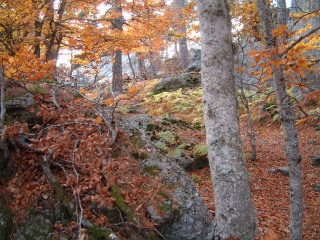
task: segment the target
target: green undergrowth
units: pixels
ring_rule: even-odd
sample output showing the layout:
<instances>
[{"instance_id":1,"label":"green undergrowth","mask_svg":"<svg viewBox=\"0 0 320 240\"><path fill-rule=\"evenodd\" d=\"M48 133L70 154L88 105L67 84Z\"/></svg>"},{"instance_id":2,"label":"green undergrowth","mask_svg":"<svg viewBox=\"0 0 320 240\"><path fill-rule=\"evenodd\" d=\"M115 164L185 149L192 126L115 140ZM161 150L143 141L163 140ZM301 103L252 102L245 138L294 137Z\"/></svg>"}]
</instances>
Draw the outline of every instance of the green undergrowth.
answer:
<instances>
[{"instance_id":1,"label":"green undergrowth","mask_svg":"<svg viewBox=\"0 0 320 240\"><path fill-rule=\"evenodd\" d=\"M174 91L168 92L163 92L158 94L154 94L153 92L146 93L144 100L144 104L145 103L149 109L149 114L155 116L173 116L179 119L198 125L203 122L203 117L202 90L199 86L198 88L183 89L179 89Z\"/></svg>"}]
</instances>

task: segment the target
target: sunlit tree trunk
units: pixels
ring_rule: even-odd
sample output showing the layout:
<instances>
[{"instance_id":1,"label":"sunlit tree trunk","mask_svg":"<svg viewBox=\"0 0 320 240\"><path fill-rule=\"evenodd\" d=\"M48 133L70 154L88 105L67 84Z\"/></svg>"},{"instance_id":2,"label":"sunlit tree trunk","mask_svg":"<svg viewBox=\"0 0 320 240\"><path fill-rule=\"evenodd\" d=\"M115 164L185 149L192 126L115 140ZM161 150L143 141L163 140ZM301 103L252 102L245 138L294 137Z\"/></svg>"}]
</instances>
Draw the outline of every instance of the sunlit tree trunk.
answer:
<instances>
[{"instance_id":1,"label":"sunlit tree trunk","mask_svg":"<svg viewBox=\"0 0 320 240\"><path fill-rule=\"evenodd\" d=\"M121 50L117 50L115 54L114 60L112 68L112 92L116 95L122 92L123 90L123 86L122 65L122 52ZM121 0L114 0L113 8L115 12L119 15L112 23L113 24L113 28L118 30L121 31L123 30L122 23L123 25L122 9L122 5Z\"/></svg>"},{"instance_id":2,"label":"sunlit tree trunk","mask_svg":"<svg viewBox=\"0 0 320 240\"><path fill-rule=\"evenodd\" d=\"M272 64L272 67L274 86L277 98L277 102L280 114L280 118L282 125L286 148L286 152L289 164L290 192L290 240L298 240L302 239L302 227L303 205L302 178L301 167L301 161L302 159L298 147L298 133L294 123L294 119L293 110L290 104L290 97L286 91L286 82L283 73L282 67L278 67ZM273 26L272 25L272 17L270 7L266 5L266 0L257 0L257 7L261 23L263 27L267 48L270 49L277 47L276 41L272 35ZM280 60L281 56L278 54L274 54L270 60L274 62ZM285 5L285 0L278 0L279 7ZM286 24L285 19L278 19L279 24ZM285 16L281 14L277 16Z\"/></svg>"},{"instance_id":3,"label":"sunlit tree trunk","mask_svg":"<svg viewBox=\"0 0 320 240\"><path fill-rule=\"evenodd\" d=\"M208 155L214 190L215 201L216 227L214 230L214 239L225 239L233 237L232 239L251 240L255 240L256 224L256 219L253 205L250 194L249 179L244 160L240 133L234 77L233 71L234 67L234 59L232 45L231 25L229 17L229 10L227 4L227 0L197 0L197 5L199 12L200 20L202 55L202 82L205 113L205 118L206 136L208 148Z\"/></svg>"}]
</instances>

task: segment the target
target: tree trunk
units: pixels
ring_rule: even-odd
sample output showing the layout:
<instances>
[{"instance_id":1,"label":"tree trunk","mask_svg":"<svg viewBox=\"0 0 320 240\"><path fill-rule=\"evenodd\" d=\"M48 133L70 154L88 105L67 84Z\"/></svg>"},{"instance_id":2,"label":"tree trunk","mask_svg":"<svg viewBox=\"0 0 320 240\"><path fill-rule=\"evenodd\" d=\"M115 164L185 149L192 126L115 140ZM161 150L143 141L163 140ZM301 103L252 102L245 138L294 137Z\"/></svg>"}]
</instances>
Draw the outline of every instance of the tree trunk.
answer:
<instances>
[{"instance_id":1,"label":"tree trunk","mask_svg":"<svg viewBox=\"0 0 320 240\"><path fill-rule=\"evenodd\" d=\"M122 52L120 49L116 51L115 56L115 57L112 68L112 92L116 95L120 94L123 90L123 86L122 65ZM113 26L113 28L119 30L119 31L123 31L123 27L122 26L123 22L122 11L122 7L121 0L114 0L113 5L113 9L119 16L112 22Z\"/></svg>"},{"instance_id":2,"label":"tree trunk","mask_svg":"<svg viewBox=\"0 0 320 240\"><path fill-rule=\"evenodd\" d=\"M136 76L134 68L132 62L130 55L131 54L127 54L127 56L129 64L133 77L133 79L136 79Z\"/></svg>"},{"instance_id":3,"label":"tree trunk","mask_svg":"<svg viewBox=\"0 0 320 240\"><path fill-rule=\"evenodd\" d=\"M182 10L185 6L186 4L186 0L176 0L176 4L180 21L182 22L181 26L178 30L179 34L183 36L183 37L179 39L178 44L179 42L179 48L181 60L181 66L184 70L190 63L189 54L187 43L187 39L186 36L187 32L186 27L185 28L183 21L184 23L185 19L183 19Z\"/></svg>"},{"instance_id":4,"label":"tree trunk","mask_svg":"<svg viewBox=\"0 0 320 240\"><path fill-rule=\"evenodd\" d=\"M115 56L114 61L112 67L112 90L113 94L117 95L122 92L123 88L123 84L122 69L122 52L121 50L117 50Z\"/></svg>"},{"instance_id":5,"label":"tree trunk","mask_svg":"<svg viewBox=\"0 0 320 240\"><path fill-rule=\"evenodd\" d=\"M6 171L7 165L9 158L9 152L8 148L4 134L4 124L6 111L5 104L5 94L6 84L3 72L1 68L0 69L0 84L1 86L0 91L1 95L0 96L0 103L1 107L0 112L0 132L1 136L0 141L0 167L0 172L1 178L4 178L4 171Z\"/></svg>"},{"instance_id":6,"label":"tree trunk","mask_svg":"<svg viewBox=\"0 0 320 240\"><path fill-rule=\"evenodd\" d=\"M145 63L143 58L141 54L137 54L138 65L140 74L140 77L145 80L147 80L148 79L147 72L145 65Z\"/></svg>"},{"instance_id":7,"label":"tree trunk","mask_svg":"<svg viewBox=\"0 0 320 240\"><path fill-rule=\"evenodd\" d=\"M242 240L254 240L256 231L256 221L255 212L250 194L249 179L244 160L240 132L239 120L237 113L237 104L233 70L234 68L234 59L232 47L232 43L231 26L229 16L229 11L226 0L197 0L197 5L199 12L200 20L202 55L202 73L203 95L204 100L206 133L208 149L208 155L215 197L216 228L214 232L215 239L226 239L230 237L238 238Z\"/></svg>"},{"instance_id":8,"label":"tree trunk","mask_svg":"<svg viewBox=\"0 0 320 240\"><path fill-rule=\"evenodd\" d=\"M293 109L290 104L290 97L286 91L286 83L284 77L282 67L272 66L274 86L276 94L277 100L284 136L286 148L286 152L289 164L290 192L290 240L297 240L302 239L302 227L303 205L302 179L301 166L301 156L298 147L298 133L294 123ZM260 18L260 20L264 30L267 48L271 49L277 47L275 39L272 36L272 30L273 28L271 24L272 21L270 12L270 7L267 6L265 0L257 0L257 7ZM271 57L270 61L276 61L280 60L280 54L276 54ZM277 19L282 25L285 20Z\"/></svg>"}]
</instances>

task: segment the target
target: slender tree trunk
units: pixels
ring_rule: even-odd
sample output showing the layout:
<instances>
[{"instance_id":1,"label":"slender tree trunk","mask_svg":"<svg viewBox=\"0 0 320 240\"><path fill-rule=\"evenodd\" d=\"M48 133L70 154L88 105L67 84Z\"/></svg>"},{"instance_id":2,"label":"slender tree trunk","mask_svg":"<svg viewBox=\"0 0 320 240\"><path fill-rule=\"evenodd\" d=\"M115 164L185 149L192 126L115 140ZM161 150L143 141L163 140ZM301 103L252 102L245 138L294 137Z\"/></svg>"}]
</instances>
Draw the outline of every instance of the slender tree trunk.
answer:
<instances>
[{"instance_id":1,"label":"slender tree trunk","mask_svg":"<svg viewBox=\"0 0 320 240\"><path fill-rule=\"evenodd\" d=\"M256 161L257 154L256 147L256 142L255 129L254 127L250 109L249 102L245 94L243 80L243 71L240 71L239 83L239 87L241 92L240 96L243 104L244 105L246 110L247 124L248 128L247 135L249 139L251 147L251 154L250 159L254 161ZM244 67L244 62L245 52L243 47L239 42L239 46L241 50L241 60L239 60L239 56L240 54L239 52L237 62L240 62L240 67Z\"/></svg>"},{"instance_id":2,"label":"slender tree trunk","mask_svg":"<svg viewBox=\"0 0 320 240\"><path fill-rule=\"evenodd\" d=\"M286 91L286 83L284 77L282 67L272 66L273 77L275 92L276 92L277 102L280 114L280 118L282 125L286 148L286 152L289 164L290 192L290 240L298 240L302 239L302 227L303 205L302 176L301 167L301 161L302 159L298 147L298 133L294 123L294 119L293 110L290 104L290 97ZM277 47L276 42L272 35L272 23L270 7L266 5L266 0L257 0L257 7L261 22L264 30L267 47L270 49ZM271 57L270 61L276 61L280 60L280 54L276 54ZM284 20L277 19L283 25ZM281 4L285 4L283 0Z\"/></svg>"},{"instance_id":3,"label":"slender tree trunk","mask_svg":"<svg viewBox=\"0 0 320 240\"><path fill-rule=\"evenodd\" d=\"M151 51L149 51L149 59L150 65L152 76L153 78L157 78L157 70L155 62L154 53Z\"/></svg>"},{"instance_id":4,"label":"slender tree trunk","mask_svg":"<svg viewBox=\"0 0 320 240\"><path fill-rule=\"evenodd\" d=\"M114 62L112 66L112 74L113 72L112 81L112 92L116 95L117 95L122 92L123 88L123 84L122 69L122 52L121 50L117 50L115 55Z\"/></svg>"},{"instance_id":5,"label":"slender tree trunk","mask_svg":"<svg viewBox=\"0 0 320 240\"><path fill-rule=\"evenodd\" d=\"M0 83L1 87L0 92L1 93L0 98L1 109L0 112L0 135L1 133L0 144L1 149L0 158L0 174L2 175L3 171L6 169L9 158L9 152L5 137L4 136L4 124L6 111L5 104L5 95L6 83L2 69L0 69ZM0 176L2 178L4 177L2 176Z\"/></svg>"},{"instance_id":6,"label":"slender tree trunk","mask_svg":"<svg viewBox=\"0 0 320 240\"><path fill-rule=\"evenodd\" d=\"M215 197L216 227L214 231L214 239L226 239L230 237L237 238L243 240L255 240L256 222L255 212L250 194L249 179L243 156L242 144L240 134L240 129L237 111L237 104L233 70L234 68L234 59L232 47L232 43L231 26L229 16L229 10L227 4L227 0L197 0L197 5L199 12L200 20L202 55L202 75L203 93L205 112L206 135L208 148L208 155Z\"/></svg>"},{"instance_id":7,"label":"slender tree trunk","mask_svg":"<svg viewBox=\"0 0 320 240\"><path fill-rule=\"evenodd\" d=\"M134 68L132 62L130 55L131 54L127 54L127 56L129 64L133 77L133 79L136 79L136 76Z\"/></svg>"},{"instance_id":8,"label":"slender tree trunk","mask_svg":"<svg viewBox=\"0 0 320 240\"><path fill-rule=\"evenodd\" d=\"M120 49L116 51L112 69L112 92L116 95L117 95L123 91L123 86L122 65L122 52ZM123 27L122 26L123 22L122 11L122 5L121 0L114 0L113 7L114 10L118 15L119 13L119 17L113 21L113 27L114 29L118 29L119 31L123 31Z\"/></svg>"}]
</instances>

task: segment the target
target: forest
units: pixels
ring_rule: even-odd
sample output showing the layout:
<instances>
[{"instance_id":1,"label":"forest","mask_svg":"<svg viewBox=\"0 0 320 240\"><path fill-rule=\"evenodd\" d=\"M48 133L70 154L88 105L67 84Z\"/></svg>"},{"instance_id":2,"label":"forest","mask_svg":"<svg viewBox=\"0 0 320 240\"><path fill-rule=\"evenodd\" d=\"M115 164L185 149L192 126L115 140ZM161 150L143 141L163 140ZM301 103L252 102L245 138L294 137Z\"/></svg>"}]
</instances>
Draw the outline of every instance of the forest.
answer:
<instances>
[{"instance_id":1,"label":"forest","mask_svg":"<svg viewBox=\"0 0 320 240\"><path fill-rule=\"evenodd\" d=\"M120 239L141 240L275 240L279 239L302 240L314 240L320 237L320 30L320 0L66 0L0 0L0 240L116 240Z\"/></svg>"}]
</instances>

